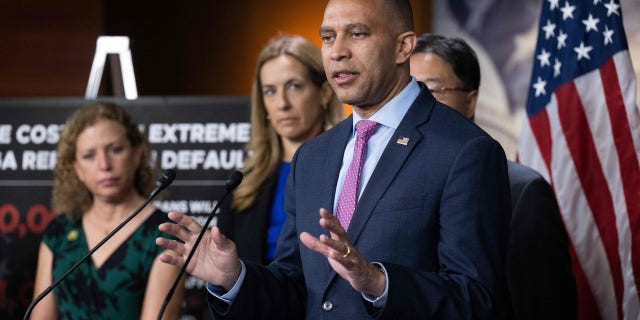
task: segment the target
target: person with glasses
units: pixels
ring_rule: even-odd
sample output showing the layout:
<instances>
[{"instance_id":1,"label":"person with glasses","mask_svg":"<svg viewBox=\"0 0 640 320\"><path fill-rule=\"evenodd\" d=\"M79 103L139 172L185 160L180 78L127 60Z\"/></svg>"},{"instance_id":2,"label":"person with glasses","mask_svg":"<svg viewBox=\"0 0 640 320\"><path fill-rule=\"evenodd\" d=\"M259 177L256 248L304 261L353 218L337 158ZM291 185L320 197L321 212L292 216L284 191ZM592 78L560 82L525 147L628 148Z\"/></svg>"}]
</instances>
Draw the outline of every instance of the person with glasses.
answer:
<instances>
[{"instance_id":1,"label":"person with glasses","mask_svg":"<svg viewBox=\"0 0 640 320\"><path fill-rule=\"evenodd\" d=\"M429 90L437 100L453 108L472 120L478 96L478 89L480 81L480 70L475 53L466 42L430 34L425 34L418 38L414 52L410 59L411 74L418 80L426 84Z\"/></svg>"},{"instance_id":2,"label":"person with glasses","mask_svg":"<svg viewBox=\"0 0 640 320\"><path fill-rule=\"evenodd\" d=\"M576 286L570 258L567 233L562 220L553 190L547 181L533 169L509 160L508 169L511 191L512 213L506 265L507 282L509 289L514 319L575 319L577 310ZM415 50L410 60L411 75L424 82L437 100L448 105L473 120L477 100L480 81L480 67L475 52L463 39L451 38L430 34L424 34L418 38Z\"/></svg>"}]
</instances>

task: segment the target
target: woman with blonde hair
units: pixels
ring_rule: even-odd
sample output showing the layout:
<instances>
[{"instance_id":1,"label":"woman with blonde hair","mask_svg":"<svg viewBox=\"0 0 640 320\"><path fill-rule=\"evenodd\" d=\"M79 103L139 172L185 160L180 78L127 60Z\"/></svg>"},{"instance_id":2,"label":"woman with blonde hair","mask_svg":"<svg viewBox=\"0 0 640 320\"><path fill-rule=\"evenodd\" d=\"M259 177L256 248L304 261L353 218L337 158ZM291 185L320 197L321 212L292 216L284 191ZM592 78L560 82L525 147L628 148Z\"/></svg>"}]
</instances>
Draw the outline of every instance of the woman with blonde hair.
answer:
<instances>
[{"instance_id":1,"label":"woman with blonde hair","mask_svg":"<svg viewBox=\"0 0 640 320\"><path fill-rule=\"evenodd\" d=\"M39 295L74 264L141 205L154 187L155 178L150 163L150 148L145 136L139 131L138 126L121 107L110 103L95 103L76 110L66 122L57 149L57 162L54 169L53 210L59 214L47 227L40 246L33 296ZM164 213L152 206L147 206L98 250L37 304L32 313L31 319L155 319L171 284L167 279L175 279L179 270L160 261L157 257L164 250L155 245L154 239L161 235L156 226L169 220ZM164 319L178 319L185 286L180 286L167 308Z\"/></svg>"},{"instance_id":2,"label":"woman with blonde hair","mask_svg":"<svg viewBox=\"0 0 640 320\"><path fill-rule=\"evenodd\" d=\"M249 155L245 162L243 170L245 177L242 183L234 193L231 208L222 209L217 225L224 235L235 241L240 258L265 264L273 260L277 240L285 215L283 206L285 185L293 155L301 144L315 137L343 119L343 107L328 84L322 64L320 49L308 40L300 36L280 36L270 41L262 50L258 57L252 91L251 108L251 138L245 148Z\"/></svg>"}]
</instances>

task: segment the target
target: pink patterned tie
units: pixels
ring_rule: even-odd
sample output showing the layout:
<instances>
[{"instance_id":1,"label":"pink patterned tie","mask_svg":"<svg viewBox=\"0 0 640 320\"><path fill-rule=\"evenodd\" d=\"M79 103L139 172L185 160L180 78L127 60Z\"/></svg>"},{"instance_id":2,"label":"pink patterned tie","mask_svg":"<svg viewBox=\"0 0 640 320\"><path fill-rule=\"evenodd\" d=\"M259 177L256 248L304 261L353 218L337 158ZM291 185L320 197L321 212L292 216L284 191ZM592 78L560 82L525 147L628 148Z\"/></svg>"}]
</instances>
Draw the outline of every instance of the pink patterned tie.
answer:
<instances>
[{"instance_id":1,"label":"pink patterned tie","mask_svg":"<svg viewBox=\"0 0 640 320\"><path fill-rule=\"evenodd\" d=\"M379 126L377 122L369 120L360 120L356 125L356 138L353 157L346 174L344 182L338 201L338 205L336 211L336 216L345 230L347 230L355 208L358 197L358 187L360 180L360 175L366 152L368 139L375 133Z\"/></svg>"}]
</instances>

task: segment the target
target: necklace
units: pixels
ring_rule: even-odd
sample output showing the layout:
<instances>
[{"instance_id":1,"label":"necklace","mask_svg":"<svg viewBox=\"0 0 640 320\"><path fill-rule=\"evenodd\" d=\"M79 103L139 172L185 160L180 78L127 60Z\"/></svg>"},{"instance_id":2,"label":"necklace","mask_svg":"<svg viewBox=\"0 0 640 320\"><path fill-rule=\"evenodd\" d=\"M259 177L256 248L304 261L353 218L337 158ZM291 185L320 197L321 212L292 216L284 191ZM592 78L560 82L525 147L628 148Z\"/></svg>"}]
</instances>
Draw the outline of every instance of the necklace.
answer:
<instances>
[{"instance_id":1,"label":"necklace","mask_svg":"<svg viewBox=\"0 0 640 320\"><path fill-rule=\"evenodd\" d=\"M121 222L126 220L128 216L119 216L114 211L112 221L102 221L99 218L100 215L94 214L97 212L95 211L89 214L84 216L91 226L104 236L105 236L112 232Z\"/></svg>"},{"instance_id":2,"label":"necklace","mask_svg":"<svg viewBox=\"0 0 640 320\"><path fill-rule=\"evenodd\" d=\"M99 232L101 232L103 236L106 236L107 235L115 229L115 227L110 226L105 223L101 223L96 220L95 220L92 218L87 218L87 219L93 227L99 230Z\"/></svg>"}]
</instances>

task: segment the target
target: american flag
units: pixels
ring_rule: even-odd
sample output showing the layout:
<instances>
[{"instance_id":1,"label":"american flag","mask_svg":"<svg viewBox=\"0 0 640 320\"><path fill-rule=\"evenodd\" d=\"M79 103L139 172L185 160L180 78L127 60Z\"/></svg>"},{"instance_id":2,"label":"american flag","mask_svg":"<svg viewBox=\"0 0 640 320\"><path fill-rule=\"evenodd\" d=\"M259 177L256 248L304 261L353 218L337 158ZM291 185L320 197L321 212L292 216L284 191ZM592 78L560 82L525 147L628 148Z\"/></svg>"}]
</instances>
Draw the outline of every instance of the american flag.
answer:
<instances>
[{"instance_id":1,"label":"american flag","mask_svg":"<svg viewBox=\"0 0 640 320\"><path fill-rule=\"evenodd\" d=\"M518 161L539 171L553 186L571 243L572 261L578 287L578 319L640 319L639 289L640 285L640 168L638 160L640 153L640 117L636 103L636 84L622 22L620 4L613 0L545 0L543 5L530 90L527 103L528 120L524 124L518 144Z\"/></svg>"}]
</instances>

